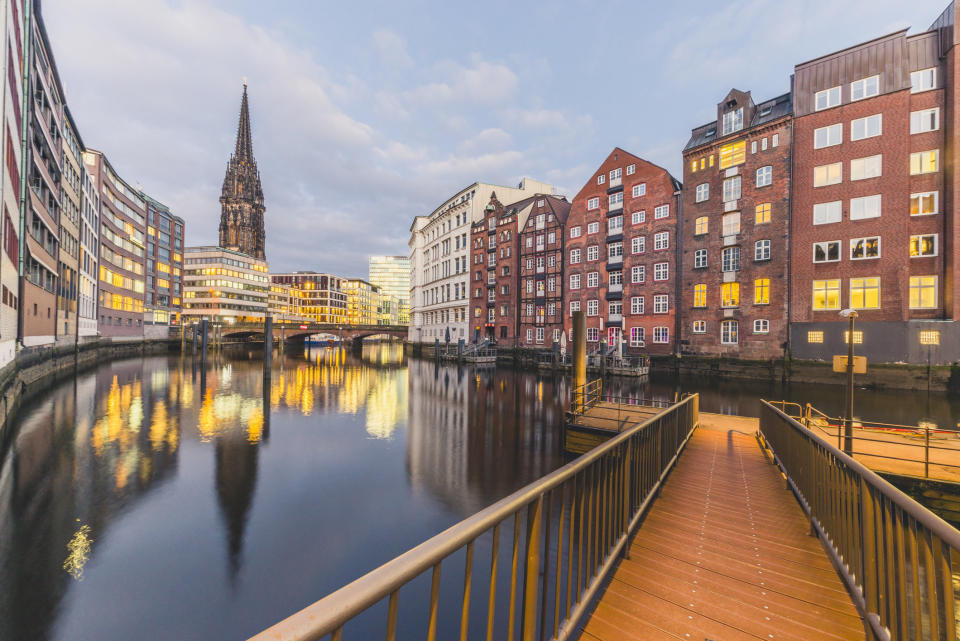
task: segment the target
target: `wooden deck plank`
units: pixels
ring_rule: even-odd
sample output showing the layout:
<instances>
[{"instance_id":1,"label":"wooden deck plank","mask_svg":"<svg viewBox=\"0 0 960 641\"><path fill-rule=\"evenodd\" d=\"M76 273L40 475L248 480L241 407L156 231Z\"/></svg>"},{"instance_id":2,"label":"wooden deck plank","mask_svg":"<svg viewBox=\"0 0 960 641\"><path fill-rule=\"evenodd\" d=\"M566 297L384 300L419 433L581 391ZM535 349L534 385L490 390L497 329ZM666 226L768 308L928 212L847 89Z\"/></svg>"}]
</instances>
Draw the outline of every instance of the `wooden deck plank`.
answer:
<instances>
[{"instance_id":1,"label":"wooden deck plank","mask_svg":"<svg viewBox=\"0 0 960 641\"><path fill-rule=\"evenodd\" d=\"M851 600L817 539L809 535L809 524L775 468L768 463L752 436L732 428L724 430L697 429L630 547L630 558L621 561L593 614L584 627L584 638L600 641L619 641L633 639L672 639L857 640L865 638L863 624Z\"/></svg>"}]
</instances>

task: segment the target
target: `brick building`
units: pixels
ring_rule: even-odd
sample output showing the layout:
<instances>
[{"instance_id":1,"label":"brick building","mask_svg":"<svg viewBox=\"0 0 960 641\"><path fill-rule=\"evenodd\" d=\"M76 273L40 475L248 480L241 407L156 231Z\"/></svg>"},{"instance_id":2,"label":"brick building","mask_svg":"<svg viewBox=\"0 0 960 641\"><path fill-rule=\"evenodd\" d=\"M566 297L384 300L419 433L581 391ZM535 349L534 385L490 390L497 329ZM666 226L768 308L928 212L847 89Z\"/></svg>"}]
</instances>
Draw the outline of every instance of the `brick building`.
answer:
<instances>
[{"instance_id":1,"label":"brick building","mask_svg":"<svg viewBox=\"0 0 960 641\"><path fill-rule=\"evenodd\" d=\"M933 340L940 346L930 355L933 361L956 359L960 346L960 333L953 323L938 322L959 318L955 256L959 225L954 210L960 176L955 162L956 112L954 8L953 3L929 31L908 36L906 29L795 66L794 112L795 116L792 241L791 350L799 358L826 358L846 350L846 324L837 312L850 307L858 311L857 351L872 360L926 362Z\"/></svg>"},{"instance_id":2,"label":"brick building","mask_svg":"<svg viewBox=\"0 0 960 641\"><path fill-rule=\"evenodd\" d=\"M565 230L565 330L572 333L572 311L582 310L586 312L587 349L592 352L600 349L601 339L609 346L618 343L621 332L627 353L669 354L675 352L678 290L677 265L677 237L681 184L666 170L616 147L573 199Z\"/></svg>"},{"instance_id":3,"label":"brick building","mask_svg":"<svg viewBox=\"0 0 960 641\"><path fill-rule=\"evenodd\" d=\"M518 285L520 323L518 336L523 347L551 348L553 343L560 340L560 335L564 328L564 230L572 205L566 198L548 195L539 195L529 201L526 223L521 226L517 244L519 256Z\"/></svg>"},{"instance_id":4,"label":"brick building","mask_svg":"<svg viewBox=\"0 0 960 641\"><path fill-rule=\"evenodd\" d=\"M717 106L717 119L694 129L683 153L684 163L682 242L681 349L683 353L762 359L784 356L788 332L788 291L792 105L789 93L755 105L750 93L732 89Z\"/></svg>"}]
</instances>

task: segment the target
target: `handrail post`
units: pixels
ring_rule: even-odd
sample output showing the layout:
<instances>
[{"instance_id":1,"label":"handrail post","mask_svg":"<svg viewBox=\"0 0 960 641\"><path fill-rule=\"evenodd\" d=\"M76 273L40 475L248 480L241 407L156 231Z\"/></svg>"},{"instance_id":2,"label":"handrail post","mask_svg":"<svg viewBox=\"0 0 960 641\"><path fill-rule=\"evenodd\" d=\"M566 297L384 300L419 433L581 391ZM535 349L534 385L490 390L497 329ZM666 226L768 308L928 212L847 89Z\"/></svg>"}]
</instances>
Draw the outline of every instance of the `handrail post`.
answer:
<instances>
[{"instance_id":1,"label":"handrail post","mask_svg":"<svg viewBox=\"0 0 960 641\"><path fill-rule=\"evenodd\" d=\"M521 641L535 641L537 622L537 615L539 595L540 552L541 522L543 495L539 495L528 507L526 528L527 532L527 546L524 579L524 589L522 606L521 631Z\"/></svg>"},{"instance_id":2,"label":"handrail post","mask_svg":"<svg viewBox=\"0 0 960 641\"><path fill-rule=\"evenodd\" d=\"M625 534L629 534L629 528L632 506L630 473L632 462L632 451L633 453L632 441L628 441L624 449L625 451L622 460L622 497L623 501L622 512L622 521ZM623 558L630 559L629 549L630 545L629 540L623 549Z\"/></svg>"},{"instance_id":3,"label":"handrail post","mask_svg":"<svg viewBox=\"0 0 960 641\"><path fill-rule=\"evenodd\" d=\"M925 473L925 478L929 478L929 458L930 436L930 428L929 424L925 424L924 428L925 436L925 447L924 445L925 453L924 461Z\"/></svg>"}]
</instances>

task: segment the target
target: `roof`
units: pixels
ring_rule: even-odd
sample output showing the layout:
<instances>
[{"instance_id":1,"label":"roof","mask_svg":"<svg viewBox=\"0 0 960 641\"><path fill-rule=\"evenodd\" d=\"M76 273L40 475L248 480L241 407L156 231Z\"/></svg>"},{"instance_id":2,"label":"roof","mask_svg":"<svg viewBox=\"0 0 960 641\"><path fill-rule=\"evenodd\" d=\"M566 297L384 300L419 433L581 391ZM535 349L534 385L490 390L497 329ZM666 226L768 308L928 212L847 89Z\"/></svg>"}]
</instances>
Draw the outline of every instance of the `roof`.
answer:
<instances>
[{"instance_id":1,"label":"roof","mask_svg":"<svg viewBox=\"0 0 960 641\"><path fill-rule=\"evenodd\" d=\"M792 96L791 91L769 100L757 104L752 121L741 130L718 138L717 133L718 124L716 120L700 126L692 130L690 139L684 147L683 152L708 144L714 143L721 138L733 138L741 135L745 130L760 126L792 114Z\"/></svg>"}]
</instances>

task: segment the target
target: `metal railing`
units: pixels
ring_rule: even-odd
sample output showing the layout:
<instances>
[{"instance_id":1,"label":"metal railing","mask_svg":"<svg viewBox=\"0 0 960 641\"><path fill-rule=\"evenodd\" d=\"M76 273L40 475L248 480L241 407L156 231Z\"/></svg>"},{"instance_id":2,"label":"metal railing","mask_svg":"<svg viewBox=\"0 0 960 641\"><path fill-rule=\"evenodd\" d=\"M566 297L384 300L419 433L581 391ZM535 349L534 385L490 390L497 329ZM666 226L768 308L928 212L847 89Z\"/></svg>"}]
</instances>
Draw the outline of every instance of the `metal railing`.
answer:
<instances>
[{"instance_id":1,"label":"metal railing","mask_svg":"<svg viewBox=\"0 0 960 641\"><path fill-rule=\"evenodd\" d=\"M573 389L572 392L570 411L571 415L576 416L581 415L596 404L600 399L602 391L602 379L595 379Z\"/></svg>"},{"instance_id":2,"label":"metal railing","mask_svg":"<svg viewBox=\"0 0 960 641\"><path fill-rule=\"evenodd\" d=\"M784 474L838 570L863 617L868 638L874 640L956 641L959 632L957 600L960 580L960 532L901 492L864 466L768 402L761 404L760 435Z\"/></svg>"},{"instance_id":3,"label":"metal railing","mask_svg":"<svg viewBox=\"0 0 960 641\"><path fill-rule=\"evenodd\" d=\"M546 638L560 641L569 639L608 575L692 433L698 419L698 397L693 395L657 416L618 435L570 463L461 522L254 637L257 641L278 640L314 641L330 634L331 641L342 641L345 626L372 607L371 616L385 614L385 638L390 641L397 639L401 588L430 573L430 596L426 606L425 630L418 630L414 636L432 641L438 639L438 617L450 621L459 614L459 640L469 638L471 604L484 601L482 593L472 596L475 551L490 549L484 636L475 633L475 638L533 641ZM440 591L441 567L454 555L465 560L462 592ZM510 555L501 554L501 533L513 533L506 541ZM422 598L405 592L404 602L422 605ZM441 609L441 599L455 599L453 611ZM500 560L507 561L508 583L500 570ZM415 614L405 611L402 621L416 619ZM457 634L444 632L443 639L457 638Z\"/></svg>"}]
</instances>

